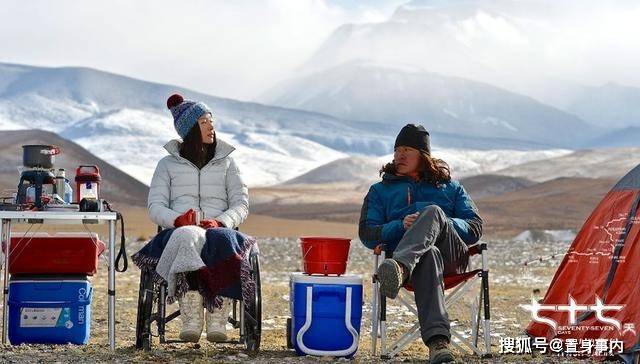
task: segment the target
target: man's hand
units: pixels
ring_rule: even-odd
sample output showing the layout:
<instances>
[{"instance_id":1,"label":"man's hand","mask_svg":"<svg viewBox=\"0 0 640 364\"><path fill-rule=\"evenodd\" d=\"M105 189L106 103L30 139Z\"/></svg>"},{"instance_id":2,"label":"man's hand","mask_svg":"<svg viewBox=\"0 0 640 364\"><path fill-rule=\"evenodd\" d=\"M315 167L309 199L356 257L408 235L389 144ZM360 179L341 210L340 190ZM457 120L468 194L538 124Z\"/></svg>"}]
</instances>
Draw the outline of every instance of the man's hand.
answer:
<instances>
[{"instance_id":1,"label":"man's hand","mask_svg":"<svg viewBox=\"0 0 640 364\"><path fill-rule=\"evenodd\" d=\"M405 230L409 229L414 222L415 222L419 215L420 214L416 212L416 213L405 216L403 220L403 226Z\"/></svg>"}]
</instances>

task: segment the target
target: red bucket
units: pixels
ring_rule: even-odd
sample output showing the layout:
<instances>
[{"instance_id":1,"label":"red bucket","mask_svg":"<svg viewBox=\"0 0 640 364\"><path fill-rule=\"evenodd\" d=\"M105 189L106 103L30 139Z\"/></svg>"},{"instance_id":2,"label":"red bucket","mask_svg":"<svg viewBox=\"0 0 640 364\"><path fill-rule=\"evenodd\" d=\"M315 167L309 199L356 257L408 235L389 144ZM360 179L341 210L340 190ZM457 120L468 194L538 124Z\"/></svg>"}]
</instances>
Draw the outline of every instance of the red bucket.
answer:
<instances>
[{"instance_id":1,"label":"red bucket","mask_svg":"<svg viewBox=\"0 0 640 364\"><path fill-rule=\"evenodd\" d=\"M345 274L351 239L326 237L300 237L305 274L321 274L326 275L333 274L340 275Z\"/></svg>"}]
</instances>

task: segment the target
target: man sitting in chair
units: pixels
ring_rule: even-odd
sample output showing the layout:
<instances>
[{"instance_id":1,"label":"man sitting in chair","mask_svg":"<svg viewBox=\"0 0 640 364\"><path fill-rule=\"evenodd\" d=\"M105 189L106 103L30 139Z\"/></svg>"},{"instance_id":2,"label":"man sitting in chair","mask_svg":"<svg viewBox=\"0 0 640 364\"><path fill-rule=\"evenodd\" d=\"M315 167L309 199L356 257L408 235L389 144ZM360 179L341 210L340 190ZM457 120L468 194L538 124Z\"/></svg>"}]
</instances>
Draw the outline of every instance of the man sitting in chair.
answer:
<instances>
[{"instance_id":1,"label":"man sitting in chair","mask_svg":"<svg viewBox=\"0 0 640 364\"><path fill-rule=\"evenodd\" d=\"M411 283L414 290L422 340L428 346L431 363L442 363L455 360L449 347L450 325L445 306L443 275L465 273L468 262L468 246L478 242L482 233L482 220L474 203L459 182L451 179L449 167L444 161L432 157L430 151L429 134L422 125L408 124L402 128L395 141L393 161L381 168L382 181L371 186L362 206L359 228L360 239L371 250L378 244L384 244L384 251L393 251L392 259L385 259L376 272L382 295L394 299L403 285Z\"/></svg>"}]
</instances>

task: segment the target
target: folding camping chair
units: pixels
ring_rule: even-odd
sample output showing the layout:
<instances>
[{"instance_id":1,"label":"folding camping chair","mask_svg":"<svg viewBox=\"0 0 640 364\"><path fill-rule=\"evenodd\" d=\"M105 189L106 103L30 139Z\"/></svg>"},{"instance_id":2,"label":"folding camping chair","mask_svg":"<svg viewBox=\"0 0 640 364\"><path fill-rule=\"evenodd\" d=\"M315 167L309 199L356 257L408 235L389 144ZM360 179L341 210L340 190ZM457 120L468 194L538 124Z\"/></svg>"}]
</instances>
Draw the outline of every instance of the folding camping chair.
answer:
<instances>
[{"instance_id":1,"label":"folding camping chair","mask_svg":"<svg viewBox=\"0 0 640 364\"><path fill-rule=\"evenodd\" d=\"M482 357L487 357L491 355L490 330L490 307L488 277L489 271L488 265L487 244L483 241L469 247L470 265L472 256L481 255L481 267L461 274L449 275L444 276L445 296L445 305L447 309L456 304L470 291L475 281L480 278L480 288L478 296L477 305L475 299L471 311L471 335L469 339L465 338L466 334L462 331L452 326L451 331L452 338L451 344L464 353L463 345L470 349L472 353ZM385 252L382 244L374 248L374 266L372 304L372 329L371 333L372 343L372 354L377 356L377 343L380 338L380 354L382 359L391 359L414 341L420 337L420 327L417 317L418 313L412 296L409 292L412 288L406 285L399 293L397 297L400 303L416 316L416 322L410 329L388 347L387 342L387 298L381 295L379 289L379 283L375 274L380 263L380 255L391 257L391 252ZM481 318L483 312L484 318L482 326L483 343L479 343Z\"/></svg>"}]
</instances>

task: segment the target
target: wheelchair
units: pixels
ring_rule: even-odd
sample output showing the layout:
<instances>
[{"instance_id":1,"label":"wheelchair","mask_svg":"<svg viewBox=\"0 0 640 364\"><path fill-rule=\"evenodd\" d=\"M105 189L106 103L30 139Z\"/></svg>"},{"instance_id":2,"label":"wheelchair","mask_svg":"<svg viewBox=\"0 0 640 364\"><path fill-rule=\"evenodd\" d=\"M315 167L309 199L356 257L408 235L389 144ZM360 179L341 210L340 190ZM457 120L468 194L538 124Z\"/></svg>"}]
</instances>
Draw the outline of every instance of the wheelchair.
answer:
<instances>
[{"instance_id":1,"label":"wheelchair","mask_svg":"<svg viewBox=\"0 0 640 364\"><path fill-rule=\"evenodd\" d=\"M167 315L167 283L154 283L152 271L141 269L137 312L136 331L136 349L148 351L152 349L154 337L158 338L159 344L170 343L178 343L183 341L177 340L167 340L166 335L166 324L180 316L179 309ZM250 303L240 300L232 300L232 311L228 320L234 329L239 329L239 340L225 341L224 343L244 344L248 352L255 353L259 351L261 339L261 329L262 307L260 265L258 248L255 244L249 253L249 259L251 270L251 275L255 282L253 298ZM152 330L152 326L156 327L155 333Z\"/></svg>"}]
</instances>

